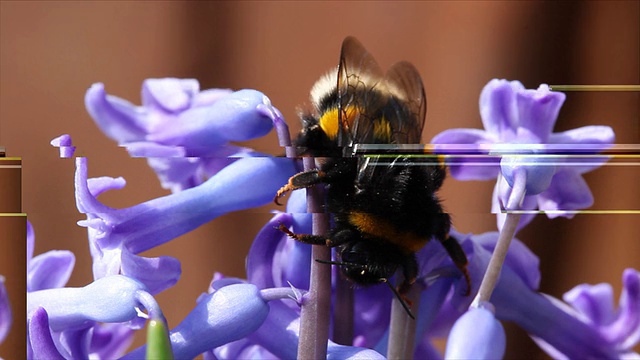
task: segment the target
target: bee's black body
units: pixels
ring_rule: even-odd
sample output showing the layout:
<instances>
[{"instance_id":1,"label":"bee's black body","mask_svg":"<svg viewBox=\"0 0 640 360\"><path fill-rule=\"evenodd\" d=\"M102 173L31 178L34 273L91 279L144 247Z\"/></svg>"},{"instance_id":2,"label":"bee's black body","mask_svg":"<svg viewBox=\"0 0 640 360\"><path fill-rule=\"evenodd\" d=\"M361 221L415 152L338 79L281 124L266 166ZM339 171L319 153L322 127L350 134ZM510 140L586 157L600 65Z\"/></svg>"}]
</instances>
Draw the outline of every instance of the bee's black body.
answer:
<instances>
[{"instance_id":1,"label":"bee's black body","mask_svg":"<svg viewBox=\"0 0 640 360\"><path fill-rule=\"evenodd\" d=\"M318 169L297 174L278 192L276 199L285 192L321 183L326 185L326 210L334 215L335 225L326 236L294 234L284 229L289 235L303 242L338 247L341 269L346 277L357 284L368 285L387 281L398 269L402 269L406 281L400 287L400 293L406 292L419 273L415 253L434 237L441 241L458 267L466 273L466 258L458 243L448 236L451 219L443 210L435 193L442 185L446 172L443 165L433 162L426 164L424 159L404 155L376 156L351 156L350 152L354 144L416 144L420 142L426 109L426 102L419 74L411 64L404 62L396 64L384 76L373 59L354 37L344 40L337 78L330 75L320 80L312 90L315 112L302 115L303 128L295 143L301 154L316 157L320 165Z\"/></svg>"}]
</instances>

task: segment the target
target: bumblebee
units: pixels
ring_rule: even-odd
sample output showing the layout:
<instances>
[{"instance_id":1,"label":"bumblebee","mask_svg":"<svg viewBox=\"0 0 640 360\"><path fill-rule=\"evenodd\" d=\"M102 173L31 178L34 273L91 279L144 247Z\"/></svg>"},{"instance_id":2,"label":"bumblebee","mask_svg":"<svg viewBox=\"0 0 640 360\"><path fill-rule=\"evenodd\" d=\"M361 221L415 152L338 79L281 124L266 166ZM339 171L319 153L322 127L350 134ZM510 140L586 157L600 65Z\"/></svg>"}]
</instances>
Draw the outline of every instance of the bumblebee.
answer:
<instances>
[{"instance_id":1,"label":"bumblebee","mask_svg":"<svg viewBox=\"0 0 640 360\"><path fill-rule=\"evenodd\" d=\"M274 201L289 191L324 184L326 188L326 211L333 213L335 225L326 236L293 233L281 224L280 229L296 240L310 244L336 247L339 261L331 263L338 265L346 278L356 284L365 286L386 282L400 268L405 280L394 291L401 300L415 281L419 271L415 255L432 237L440 241L455 264L466 278L468 294L470 287L470 279L466 268L467 258L458 242L449 235L451 223L449 215L444 212L436 193L445 179L446 169L443 163L424 164L424 160L405 155L377 156L352 156L352 150L356 144L420 144L426 111L426 98L421 78L416 68L409 62L398 62L384 74L374 59L355 37L348 37L343 41L338 69L322 77L312 88L310 96L315 110L301 115L303 128L294 143L300 155L316 157L320 168L296 174L277 192ZM412 316L403 300L406 311Z\"/></svg>"}]
</instances>

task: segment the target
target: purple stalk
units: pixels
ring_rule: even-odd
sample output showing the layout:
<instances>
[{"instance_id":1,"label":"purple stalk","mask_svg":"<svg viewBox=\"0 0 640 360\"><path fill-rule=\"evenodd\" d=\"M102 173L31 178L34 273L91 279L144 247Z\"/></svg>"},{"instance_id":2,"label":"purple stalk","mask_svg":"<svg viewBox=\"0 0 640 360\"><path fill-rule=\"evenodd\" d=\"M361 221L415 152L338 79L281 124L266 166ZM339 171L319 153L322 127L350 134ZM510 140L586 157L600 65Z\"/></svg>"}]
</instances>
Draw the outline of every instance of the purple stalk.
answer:
<instances>
[{"instance_id":1,"label":"purple stalk","mask_svg":"<svg viewBox=\"0 0 640 360\"><path fill-rule=\"evenodd\" d=\"M499 278L505 258L521 217L521 214L516 214L507 212L506 218L485 274L479 289L478 294L472 303L470 307L479 307L481 303L489 302ZM514 185L506 207L507 211L516 209L520 208L526 192L526 187L527 175L525 171L518 171L514 176ZM500 183L500 178L497 182Z\"/></svg>"},{"instance_id":2,"label":"purple stalk","mask_svg":"<svg viewBox=\"0 0 640 360\"><path fill-rule=\"evenodd\" d=\"M312 247L311 262L310 289L302 304L300 324L300 333L297 359L326 359L327 355L331 293L331 267L314 260L331 261L331 249L326 246L320 245ZM328 214L322 212L322 198L318 187L307 188L307 200L308 212L312 214L314 235L323 235L327 233L329 227ZM303 162L305 171L315 168L315 160L310 157L304 157Z\"/></svg>"}]
</instances>

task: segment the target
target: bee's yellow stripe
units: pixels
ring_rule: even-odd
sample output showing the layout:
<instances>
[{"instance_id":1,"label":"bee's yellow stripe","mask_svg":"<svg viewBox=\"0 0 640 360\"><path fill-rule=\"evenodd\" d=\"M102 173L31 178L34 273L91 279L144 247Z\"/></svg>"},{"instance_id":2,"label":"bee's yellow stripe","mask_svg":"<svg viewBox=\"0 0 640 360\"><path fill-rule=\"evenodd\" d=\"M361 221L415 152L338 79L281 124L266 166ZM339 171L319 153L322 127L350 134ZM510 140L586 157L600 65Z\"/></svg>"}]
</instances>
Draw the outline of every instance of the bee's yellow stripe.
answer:
<instances>
[{"instance_id":1,"label":"bee's yellow stripe","mask_svg":"<svg viewBox=\"0 0 640 360\"><path fill-rule=\"evenodd\" d=\"M384 239L396 245L409 252L417 252L426 244L429 239L427 238L420 237L410 232L399 231L394 225L385 220L370 214L359 212L351 212L349 215L349 222L358 228L361 232L376 237Z\"/></svg>"},{"instance_id":2,"label":"bee's yellow stripe","mask_svg":"<svg viewBox=\"0 0 640 360\"><path fill-rule=\"evenodd\" d=\"M338 122L338 108L332 108L323 113L319 121L319 124L324 133L332 140L336 138L339 129Z\"/></svg>"},{"instance_id":3,"label":"bee's yellow stripe","mask_svg":"<svg viewBox=\"0 0 640 360\"><path fill-rule=\"evenodd\" d=\"M338 118L339 112L338 108L331 108L324 112L320 118L319 124L324 133L332 140L336 138L339 130ZM373 131L374 141L378 143L386 143L390 141L391 137L391 130L389 122L383 117L379 119L373 120ZM342 119L347 130L352 127L357 115L362 113L362 109L355 106L349 106L344 110L345 118Z\"/></svg>"}]
</instances>

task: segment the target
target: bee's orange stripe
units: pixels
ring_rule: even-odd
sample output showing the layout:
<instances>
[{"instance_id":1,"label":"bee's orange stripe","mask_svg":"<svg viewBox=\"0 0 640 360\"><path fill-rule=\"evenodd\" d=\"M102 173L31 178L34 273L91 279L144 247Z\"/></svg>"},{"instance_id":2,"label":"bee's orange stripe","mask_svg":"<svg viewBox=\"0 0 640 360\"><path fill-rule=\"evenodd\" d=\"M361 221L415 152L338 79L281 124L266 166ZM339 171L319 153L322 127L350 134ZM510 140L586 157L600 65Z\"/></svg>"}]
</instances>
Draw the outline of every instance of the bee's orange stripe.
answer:
<instances>
[{"instance_id":1,"label":"bee's orange stripe","mask_svg":"<svg viewBox=\"0 0 640 360\"><path fill-rule=\"evenodd\" d=\"M380 218L370 214L359 212L351 212L349 215L349 222L358 228L362 232L369 235L387 240L392 243L404 249L409 252L417 252L430 240L427 238L420 237L410 232L406 232L400 231L392 224Z\"/></svg>"}]
</instances>

